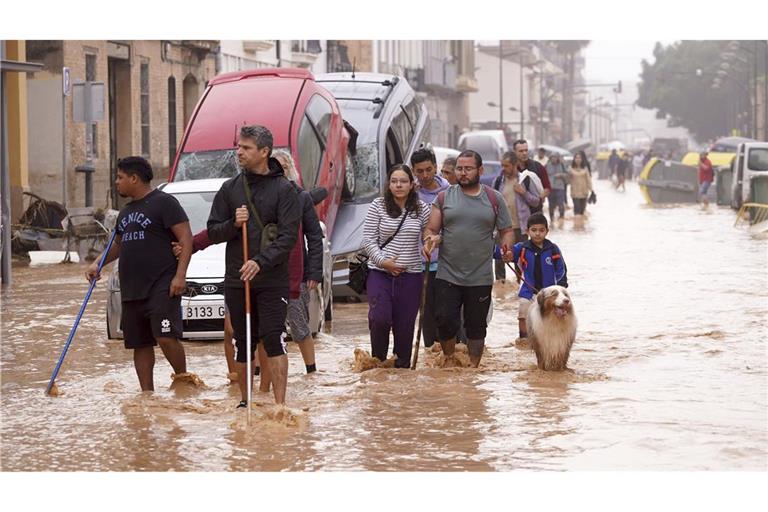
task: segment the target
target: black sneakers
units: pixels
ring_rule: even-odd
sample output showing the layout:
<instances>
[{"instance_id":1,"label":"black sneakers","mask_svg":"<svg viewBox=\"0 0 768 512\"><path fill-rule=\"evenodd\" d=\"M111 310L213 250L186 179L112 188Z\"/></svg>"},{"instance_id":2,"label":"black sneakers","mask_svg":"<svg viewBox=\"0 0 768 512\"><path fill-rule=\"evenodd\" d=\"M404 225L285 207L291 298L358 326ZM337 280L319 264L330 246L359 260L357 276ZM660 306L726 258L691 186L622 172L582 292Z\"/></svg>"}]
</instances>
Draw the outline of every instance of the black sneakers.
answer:
<instances>
[{"instance_id":1,"label":"black sneakers","mask_svg":"<svg viewBox=\"0 0 768 512\"><path fill-rule=\"evenodd\" d=\"M247 402L246 400L241 400L237 406L236 408L247 408L248 403Z\"/></svg>"}]
</instances>

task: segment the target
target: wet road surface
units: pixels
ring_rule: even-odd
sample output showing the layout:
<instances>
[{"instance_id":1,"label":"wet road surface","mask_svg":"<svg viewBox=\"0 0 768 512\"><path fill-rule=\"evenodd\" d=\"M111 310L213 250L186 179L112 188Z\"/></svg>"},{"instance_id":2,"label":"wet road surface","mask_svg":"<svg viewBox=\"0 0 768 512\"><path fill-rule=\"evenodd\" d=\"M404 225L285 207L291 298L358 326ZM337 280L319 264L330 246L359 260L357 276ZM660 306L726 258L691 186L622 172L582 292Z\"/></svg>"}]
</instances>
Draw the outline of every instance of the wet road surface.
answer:
<instances>
[{"instance_id":1,"label":"wet road surface","mask_svg":"<svg viewBox=\"0 0 768 512\"><path fill-rule=\"evenodd\" d=\"M768 353L768 242L733 226L734 214L729 208L686 206L671 208L646 208L634 183L623 193L612 191L606 182L596 182L598 200L583 231L574 228L570 210L562 227L551 230L549 238L559 245L568 264L570 288L579 320L579 330L566 373L538 372L533 352L514 347L517 330L515 285L498 285L494 291L494 315L480 369L436 368L437 355L422 353L417 371L380 369L354 373L354 348L368 349L366 304L335 304L333 326L318 338L316 375L306 376L297 346L289 344L288 406L298 415L295 426L269 416L271 396L257 394L251 427L246 424L244 411L234 409L240 394L228 383L221 342L185 342L188 369L204 379L207 389L169 389L171 369L158 350L154 394L140 394L130 355L119 340L106 340L106 283L98 284L57 381L63 395L49 398L42 394L87 289L83 265L15 266L13 286L2 291L2 458L3 471L161 471L462 470L479 471L527 469L768 470Z\"/></svg>"}]
</instances>

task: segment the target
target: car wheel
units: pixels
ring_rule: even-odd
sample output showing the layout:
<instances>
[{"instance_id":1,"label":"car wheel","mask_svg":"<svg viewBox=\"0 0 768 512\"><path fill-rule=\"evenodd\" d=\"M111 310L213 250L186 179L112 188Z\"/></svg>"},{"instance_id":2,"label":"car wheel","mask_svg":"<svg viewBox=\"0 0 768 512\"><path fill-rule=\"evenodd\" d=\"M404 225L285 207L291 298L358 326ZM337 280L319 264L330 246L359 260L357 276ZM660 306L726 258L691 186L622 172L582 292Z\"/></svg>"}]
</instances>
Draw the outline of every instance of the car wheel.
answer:
<instances>
[{"instance_id":1,"label":"car wheel","mask_svg":"<svg viewBox=\"0 0 768 512\"><path fill-rule=\"evenodd\" d=\"M345 169L344 182L342 190L342 199L351 199L354 195L356 186L355 179L355 175L353 166L351 158L348 152L345 159Z\"/></svg>"}]
</instances>

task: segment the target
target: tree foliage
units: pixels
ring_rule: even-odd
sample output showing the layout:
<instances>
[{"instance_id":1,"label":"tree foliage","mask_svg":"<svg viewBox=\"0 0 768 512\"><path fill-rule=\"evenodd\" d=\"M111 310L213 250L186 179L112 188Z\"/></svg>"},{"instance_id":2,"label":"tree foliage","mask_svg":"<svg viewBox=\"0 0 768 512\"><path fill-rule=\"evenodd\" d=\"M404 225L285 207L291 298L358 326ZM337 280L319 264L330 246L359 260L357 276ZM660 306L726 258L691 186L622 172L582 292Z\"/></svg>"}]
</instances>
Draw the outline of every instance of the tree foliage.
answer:
<instances>
[{"instance_id":1,"label":"tree foliage","mask_svg":"<svg viewBox=\"0 0 768 512\"><path fill-rule=\"evenodd\" d=\"M671 126L682 126L688 129L697 140L702 141L724 135L729 131L731 114L738 104L743 87L738 82L740 78L735 72L725 80L723 88L713 90L712 83L721 60L721 55L728 41L681 41L665 47L658 42L654 49L655 62L651 64L644 59L642 63L641 81L638 85L639 92L638 105L645 108L657 109L657 117L667 117Z\"/></svg>"}]
</instances>

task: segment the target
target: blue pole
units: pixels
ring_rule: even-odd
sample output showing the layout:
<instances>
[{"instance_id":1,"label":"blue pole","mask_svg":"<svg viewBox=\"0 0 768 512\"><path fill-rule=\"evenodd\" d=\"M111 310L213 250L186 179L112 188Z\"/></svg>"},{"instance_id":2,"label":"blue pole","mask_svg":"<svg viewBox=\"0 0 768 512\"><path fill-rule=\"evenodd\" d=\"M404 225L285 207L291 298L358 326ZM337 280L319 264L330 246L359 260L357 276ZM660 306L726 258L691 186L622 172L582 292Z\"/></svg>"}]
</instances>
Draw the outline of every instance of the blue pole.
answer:
<instances>
[{"instance_id":1,"label":"blue pole","mask_svg":"<svg viewBox=\"0 0 768 512\"><path fill-rule=\"evenodd\" d=\"M69 347L73 339L80 320L83 314L95 286L97 279L92 279L87 293L79 311L57 363L46 389L44 393L49 394L53 386ZM105 250L98 265L98 270L97 274L100 274L102 268L116 235L116 230L113 230Z\"/></svg>"}]
</instances>

